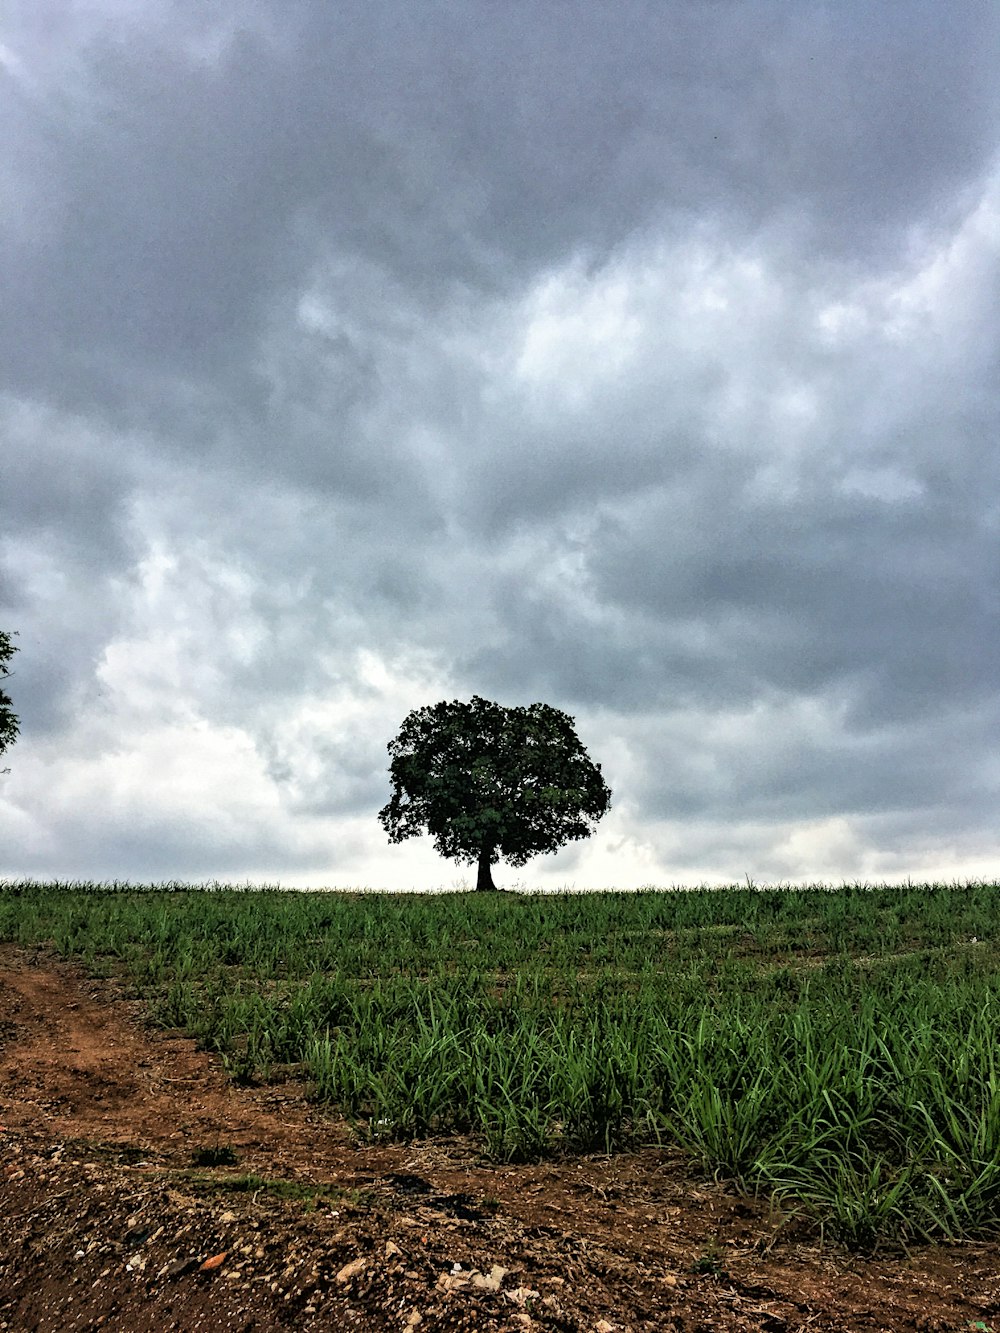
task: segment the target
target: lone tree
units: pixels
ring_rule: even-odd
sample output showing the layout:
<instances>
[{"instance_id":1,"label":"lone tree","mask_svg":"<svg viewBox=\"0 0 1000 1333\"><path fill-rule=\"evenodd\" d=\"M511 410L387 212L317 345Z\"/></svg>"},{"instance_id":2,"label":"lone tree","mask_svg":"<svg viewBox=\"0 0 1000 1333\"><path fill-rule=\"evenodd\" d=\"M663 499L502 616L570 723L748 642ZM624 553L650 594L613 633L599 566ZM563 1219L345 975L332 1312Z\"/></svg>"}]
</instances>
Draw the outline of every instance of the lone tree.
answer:
<instances>
[{"instance_id":1,"label":"lone tree","mask_svg":"<svg viewBox=\"0 0 1000 1333\"><path fill-rule=\"evenodd\" d=\"M12 700L1 687L0 690L0 755L2 755L15 740L19 732L19 721L12 709ZM11 643L12 633L0 631L0 682L11 674L7 665L18 649Z\"/></svg>"},{"instance_id":2,"label":"lone tree","mask_svg":"<svg viewBox=\"0 0 1000 1333\"><path fill-rule=\"evenodd\" d=\"M542 703L509 708L474 695L471 702L451 701L416 709L405 718L397 737L388 744L393 795L378 817L393 844L426 831L433 835L437 852L462 864L478 864L477 890L495 890L490 867L502 857L517 867L535 855L552 852L568 841L587 837L610 806L611 792L577 736L571 716Z\"/></svg>"}]
</instances>

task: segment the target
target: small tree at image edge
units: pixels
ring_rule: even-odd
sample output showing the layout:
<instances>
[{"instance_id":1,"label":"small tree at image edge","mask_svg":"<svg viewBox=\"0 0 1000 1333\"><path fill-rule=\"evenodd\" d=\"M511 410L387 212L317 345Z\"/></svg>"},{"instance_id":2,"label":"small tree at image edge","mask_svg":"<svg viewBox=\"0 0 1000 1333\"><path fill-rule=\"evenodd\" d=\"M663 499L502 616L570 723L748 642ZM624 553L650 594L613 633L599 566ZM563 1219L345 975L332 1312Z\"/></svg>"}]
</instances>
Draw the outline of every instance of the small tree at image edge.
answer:
<instances>
[{"instance_id":1,"label":"small tree at image edge","mask_svg":"<svg viewBox=\"0 0 1000 1333\"><path fill-rule=\"evenodd\" d=\"M501 857L514 866L524 865L532 856L554 852L569 841L588 837L610 806L611 792L577 736L572 717L544 703L508 708L475 695L470 702L452 701L412 710L389 745L392 797L378 817L393 844L426 832L432 835L436 852L449 859L478 867L476 890L494 890L491 868Z\"/></svg>"},{"instance_id":2,"label":"small tree at image edge","mask_svg":"<svg viewBox=\"0 0 1000 1333\"><path fill-rule=\"evenodd\" d=\"M11 699L0 686L0 755L2 755L15 740L19 732L19 719L13 712ZM8 664L18 650L11 641L12 633L0 631L0 682L11 675Z\"/></svg>"}]
</instances>

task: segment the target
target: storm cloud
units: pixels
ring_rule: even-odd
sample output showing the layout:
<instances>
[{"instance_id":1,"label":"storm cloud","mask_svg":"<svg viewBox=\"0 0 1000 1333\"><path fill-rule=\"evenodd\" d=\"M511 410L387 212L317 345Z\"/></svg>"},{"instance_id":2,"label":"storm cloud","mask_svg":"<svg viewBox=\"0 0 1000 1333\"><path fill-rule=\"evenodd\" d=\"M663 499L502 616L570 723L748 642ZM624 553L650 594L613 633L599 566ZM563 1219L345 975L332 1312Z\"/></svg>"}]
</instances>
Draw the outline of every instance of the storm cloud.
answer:
<instances>
[{"instance_id":1,"label":"storm cloud","mask_svg":"<svg viewBox=\"0 0 1000 1333\"><path fill-rule=\"evenodd\" d=\"M411 706L477 693L512 704L542 700L570 712L614 792L613 810L593 839L518 871L516 881L544 886L995 875L1000 733L1000 94L995 6L913 0L906 17L857 3L459 3L181 2L13 0L0 26L0 628L19 630L11 691L23 728L0 783L0 876L219 878L427 887L460 880L423 842L388 848L374 815L388 794L386 744Z\"/></svg>"}]
</instances>

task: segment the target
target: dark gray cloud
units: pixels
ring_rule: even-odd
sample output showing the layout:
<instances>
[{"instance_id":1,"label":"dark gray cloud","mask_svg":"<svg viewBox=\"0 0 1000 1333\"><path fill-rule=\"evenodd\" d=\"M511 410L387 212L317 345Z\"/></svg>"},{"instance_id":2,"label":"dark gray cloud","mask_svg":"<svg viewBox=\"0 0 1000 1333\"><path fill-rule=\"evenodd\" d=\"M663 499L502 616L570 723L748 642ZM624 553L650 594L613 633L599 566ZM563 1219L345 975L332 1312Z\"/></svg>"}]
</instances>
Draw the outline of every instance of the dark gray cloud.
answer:
<instances>
[{"instance_id":1,"label":"dark gray cloud","mask_svg":"<svg viewBox=\"0 0 1000 1333\"><path fill-rule=\"evenodd\" d=\"M674 506L668 503L643 531L618 527L591 554L601 596L619 608L630 606L664 625L701 624L718 646L719 656L692 685L691 701L698 702L725 690L751 697L763 687L808 693L846 678L858 678L859 708L872 695L876 721L888 709L906 714L933 711L943 696L972 697L993 692L1000 623L981 575L996 551L995 542L946 502L890 504L822 495L783 505L746 505L737 494L729 502L697 508L704 527L688 533Z\"/></svg>"},{"instance_id":2,"label":"dark gray cloud","mask_svg":"<svg viewBox=\"0 0 1000 1333\"><path fill-rule=\"evenodd\" d=\"M789 226L818 252L855 264L871 254L895 254L911 228L941 226L995 149L998 97L991 60L999 21L986 5L939 6L929 1L910 6L905 24L863 6L750 6L630 4L580 15L562 3L494 5L291 5L216 9L214 40L200 11L183 5L156 22L109 6L108 21L72 34L48 26L61 6L16 7L9 44L35 73L24 83L8 73L5 90L23 206L46 201L40 228L15 217L3 278L9 316L0 331L8 384L74 402L95 397L124 415L148 410L172 378L230 387L244 404L252 387L253 348L275 299L298 287L324 253L365 259L434 305L463 283L495 290L579 249L600 257L637 229L659 224L682 229L719 214L740 231Z\"/></svg>"},{"instance_id":3,"label":"dark gray cloud","mask_svg":"<svg viewBox=\"0 0 1000 1333\"><path fill-rule=\"evenodd\" d=\"M995 852L998 624L1000 101L993 60L1000 20L992 5L917 0L899 15L858 4L461 3L164 5L105 0L82 9L38 0L11 6L0 30L0 183L0 623L22 630L14 691L25 727L0 794L0 827L15 870L84 874L288 876L400 880L403 854L383 847L373 815L385 797L385 744L409 706L459 694L547 700L575 712L617 795L603 838L538 867L555 880L890 874L983 866ZM426 848L405 863L433 875Z\"/></svg>"}]
</instances>

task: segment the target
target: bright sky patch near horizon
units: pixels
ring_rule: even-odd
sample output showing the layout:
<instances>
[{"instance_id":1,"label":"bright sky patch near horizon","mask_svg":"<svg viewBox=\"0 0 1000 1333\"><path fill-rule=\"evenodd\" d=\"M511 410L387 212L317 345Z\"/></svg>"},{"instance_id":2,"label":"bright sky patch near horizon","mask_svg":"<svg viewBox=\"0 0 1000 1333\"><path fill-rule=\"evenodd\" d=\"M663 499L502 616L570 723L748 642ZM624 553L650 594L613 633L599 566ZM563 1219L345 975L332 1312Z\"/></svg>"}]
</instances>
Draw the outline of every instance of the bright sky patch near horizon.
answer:
<instances>
[{"instance_id":1,"label":"bright sky patch near horizon","mask_svg":"<svg viewBox=\"0 0 1000 1333\"><path fill-rule=\"evenodd\" d=\"M20 631L10 690L23 727L0 781L0 877L255 880L303 886L447 887L469 876L420 840L390 848L375 816L388 797L386 745L411 707L477 693L507 704L543 701L569 712L614 792L613 809L593 838L496 878L533 887L995 877L998 867L1000 699L1000 9L984 0L912 0L904 9L859 3L443 2L11 0L0 21L0 629Z\"/></svg>"}]
</instances>

